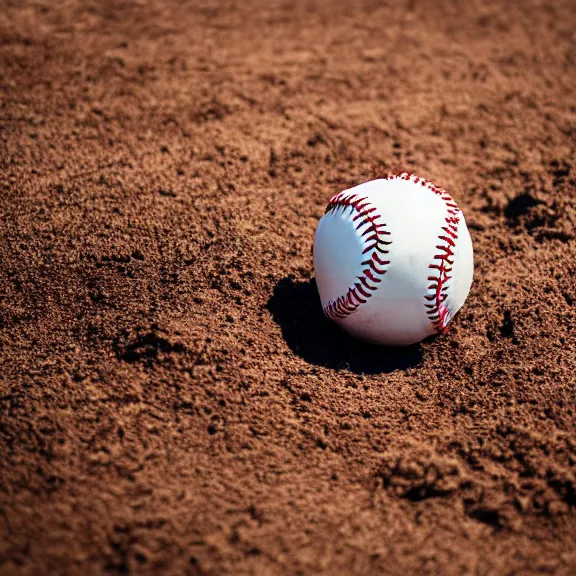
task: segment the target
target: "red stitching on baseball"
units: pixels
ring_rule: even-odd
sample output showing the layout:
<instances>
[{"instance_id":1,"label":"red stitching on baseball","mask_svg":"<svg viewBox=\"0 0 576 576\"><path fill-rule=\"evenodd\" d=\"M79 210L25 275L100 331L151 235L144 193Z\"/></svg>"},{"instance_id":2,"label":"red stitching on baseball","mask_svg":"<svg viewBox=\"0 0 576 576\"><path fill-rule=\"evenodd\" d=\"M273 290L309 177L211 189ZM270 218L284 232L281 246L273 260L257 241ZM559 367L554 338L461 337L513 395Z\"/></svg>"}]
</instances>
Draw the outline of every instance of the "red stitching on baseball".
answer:
<instances>
[{"instance_id":1,"label":"red stitching on baseball","mask_svg":"<svg viewBox=\"0 0 576 576\"><path fill-rule=\"evenodd\" d=\"M404 180L410 180L425 186L440 197L446 205L447 213L445 219L446 225L441 230L447 234L437 236L444 243L435 247L441 252L433 257L434 262L428 266L438 274L427 277L431 283L428 287L429 290L434 290L433 294L424 296L425 300L432 303L424 304L426 312L435 330L442 333L446 332L449 321L452 315L450 310L444 303L447 298L447 291L449 287L448 281L452 278L449 274L452 270L455 242L458 237L458 229L460 221L460 211L457 205L448 192L426 180L415 176L407 172L403 172L399 176L389 173L386 179L393 179L398 177Z\"/></svg>"},{"instance_id":2,"label":"red stitching on baseball","mask_svg":"<svg viewBox=\"0 0 576 576\"><path fill-rule=\"evenodd\" d=\"M389 253L387 248L392 242L384 238L391 234L384 229L386 225L377 221L382 217L365 197L360 197L356 194L341 192L331 199L326 210L327 214L342 210L350 209L356 213L352 220L356 224L356 231L366 225L366 229L360 235L365 244L362 255L371 253L369 258L362 262L362 266L367 266L354 284L346 293L327 305L324 309L325 315L333 320L345 318L355 312L361 304L365 304L377 288L374 284L380 283L390 261L384 260L381 256Z\"/></svg>"},{"instance_id":3,"label":"red stitching on baseball","mask_svg":"<svg viewBox=\"0 0 576 576\"><path fill-rule=\"evenodd\" d=\"M369 298L371 295L361 284L357 283L355 283L355 289L357 289L365 298Z\"/></svg>"}]
</instances>

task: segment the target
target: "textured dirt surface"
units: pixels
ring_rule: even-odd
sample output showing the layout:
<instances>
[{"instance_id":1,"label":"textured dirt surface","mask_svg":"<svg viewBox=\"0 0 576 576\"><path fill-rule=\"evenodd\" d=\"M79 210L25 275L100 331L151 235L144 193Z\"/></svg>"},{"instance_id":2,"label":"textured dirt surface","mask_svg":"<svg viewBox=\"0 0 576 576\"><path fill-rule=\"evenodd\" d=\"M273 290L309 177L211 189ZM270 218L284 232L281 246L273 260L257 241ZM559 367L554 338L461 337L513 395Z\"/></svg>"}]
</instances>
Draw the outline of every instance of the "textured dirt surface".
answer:
<instances>
[{"instance_id":1,"label":"textured dirt surface","mask_svg":"<svg viewBox=\"0 0 576 576\"><path fill-rule=\"evenodd\" d=\"M572 0L454 1L193 1L0 0L0 360L0 573L5 574L499 574L576 573L576 393L576 232L576 12ZM465 212L476 250L475 283L449 334L400 351L374 348L353 342L322 317L313 279L311 252L314 229L331 195L400 165L449 190Z\"/></svg>"}]
</instances>

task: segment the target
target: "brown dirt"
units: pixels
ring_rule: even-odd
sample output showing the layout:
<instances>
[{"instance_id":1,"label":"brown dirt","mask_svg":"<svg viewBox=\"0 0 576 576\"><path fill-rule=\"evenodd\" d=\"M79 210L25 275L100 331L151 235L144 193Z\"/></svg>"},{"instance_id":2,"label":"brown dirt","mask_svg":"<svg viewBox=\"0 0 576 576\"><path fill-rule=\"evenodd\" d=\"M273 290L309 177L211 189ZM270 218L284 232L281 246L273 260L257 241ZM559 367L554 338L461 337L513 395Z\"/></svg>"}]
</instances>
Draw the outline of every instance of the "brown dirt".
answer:
<instances>
[{"instance_id":1,"label":"brown dirt","mask_svg":"<svg viewBox=\"0 0 576 576\"><path fill-rule=\"evenodd\" d=\"M576 367L576 168L576 12L572 1L272 1L2 0L0 12L0 134L2 241L0 247L0 571L4 574L488 574L576 573L576 493L575 373ZM450 190L467 216L476 250L476 278L470 297L449 334L403 350L377 349L353 342L322 317L314 285L310 254L315 226L331 194L400 165Z\"/></svg>"}]
</instances>

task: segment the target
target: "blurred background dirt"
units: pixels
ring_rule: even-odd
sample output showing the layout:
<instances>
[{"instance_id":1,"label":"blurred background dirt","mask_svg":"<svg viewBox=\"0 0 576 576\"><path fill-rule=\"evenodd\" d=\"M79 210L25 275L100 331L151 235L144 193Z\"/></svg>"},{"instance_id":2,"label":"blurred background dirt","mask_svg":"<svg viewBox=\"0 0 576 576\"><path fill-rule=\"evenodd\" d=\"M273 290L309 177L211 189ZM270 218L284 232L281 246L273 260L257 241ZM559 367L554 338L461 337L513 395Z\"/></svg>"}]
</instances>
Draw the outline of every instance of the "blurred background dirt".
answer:
<instances>
[{"instance_id":1,"label":"blurred background dirt","mask_svg":"<svg viewBox=\"0 0 576 576\"><path fill-rule=\"evenodd\" d=\"M575 432L576 276L576 11L572 0L452 1L308 0L193 1L0 0L0 573L5 574L531 574L576 572L576 436ZM466 215L476 251L475 284L449 334L404 350L377 349L353 342L322 317L313 280L311 249L315 227L331 195L399 166L449 189Z\"/></svg>"}]
</instances>

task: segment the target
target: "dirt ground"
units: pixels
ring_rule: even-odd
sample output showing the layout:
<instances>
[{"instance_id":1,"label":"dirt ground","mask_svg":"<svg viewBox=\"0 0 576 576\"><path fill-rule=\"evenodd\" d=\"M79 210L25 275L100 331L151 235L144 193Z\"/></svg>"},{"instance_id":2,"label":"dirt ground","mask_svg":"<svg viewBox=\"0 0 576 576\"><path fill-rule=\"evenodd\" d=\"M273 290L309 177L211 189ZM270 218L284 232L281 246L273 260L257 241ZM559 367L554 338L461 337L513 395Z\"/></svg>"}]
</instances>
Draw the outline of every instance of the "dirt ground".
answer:
<instances>
[{"instance_id":1,"label":"dirt ground","mask_svg":"<svg viewBox=\"0 0 576 576\"><path fill-rule=\"evenodd\" d=\"M361 574L576 574L576 167L576 9L573 1L339 0L107 0L0 0L0 574L356 575ZM401 166L448 189L463 210L475 245L475 278L471 294L448 334L406 349L377 348L354 342L323 318L313 277L311 250L315 227L331 195Z\"/></svg>"}]
</instances>

